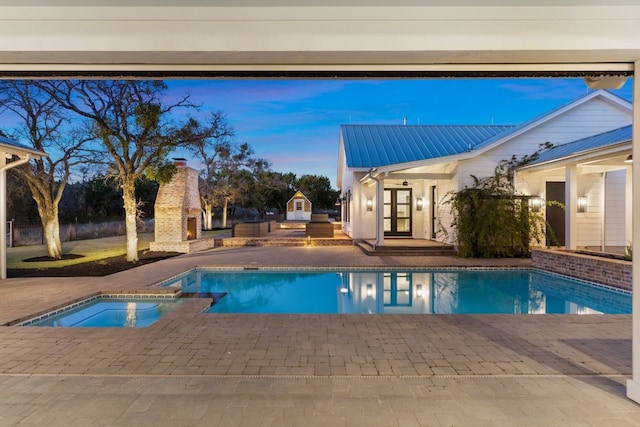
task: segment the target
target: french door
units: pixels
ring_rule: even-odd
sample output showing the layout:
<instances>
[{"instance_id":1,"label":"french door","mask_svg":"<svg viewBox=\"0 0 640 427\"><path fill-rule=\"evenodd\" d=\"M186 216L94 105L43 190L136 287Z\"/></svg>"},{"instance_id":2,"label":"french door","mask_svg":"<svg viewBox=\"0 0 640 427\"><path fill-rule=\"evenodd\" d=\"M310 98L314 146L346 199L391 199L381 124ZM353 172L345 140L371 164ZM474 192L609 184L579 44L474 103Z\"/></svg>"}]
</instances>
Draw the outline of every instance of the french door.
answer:
<instances>
[{"instance_id":1,"label":"french door","mask_svg":"<svg viewBox=\"0 0 640 427\"><path fill-rule=\"evenodd\" d=\"M409 188L403 188L401 189L384 189L384 236L412 236L412 190Z\"/></svg>"}]
</instances>

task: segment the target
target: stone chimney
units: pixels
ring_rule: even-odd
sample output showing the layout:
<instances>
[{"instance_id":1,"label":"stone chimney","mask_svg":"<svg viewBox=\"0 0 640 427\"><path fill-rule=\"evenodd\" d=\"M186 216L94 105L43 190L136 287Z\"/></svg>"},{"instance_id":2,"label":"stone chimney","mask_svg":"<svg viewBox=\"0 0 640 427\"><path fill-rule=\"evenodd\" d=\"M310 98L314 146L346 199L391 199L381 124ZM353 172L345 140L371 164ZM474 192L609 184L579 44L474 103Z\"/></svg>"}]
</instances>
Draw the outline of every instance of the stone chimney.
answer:
<instances>
[{"instance_id":1,"label":"stone chimney","mask_svg":"<svg viewBox=\"0 0 640 427\"><path fill-rule=\"evenodd\" d=\"M173 161L177 169L170 183L160 185L155 204L155 241L150 244L150 250L155 251L181 252L186 253L191 252L191 242L201 238L201 205L198 187L198 172L194 169L187 166L186 159L178 158ZM211 247L213 247L213 239L211 239Z\"/></svg>"}]
</instances>

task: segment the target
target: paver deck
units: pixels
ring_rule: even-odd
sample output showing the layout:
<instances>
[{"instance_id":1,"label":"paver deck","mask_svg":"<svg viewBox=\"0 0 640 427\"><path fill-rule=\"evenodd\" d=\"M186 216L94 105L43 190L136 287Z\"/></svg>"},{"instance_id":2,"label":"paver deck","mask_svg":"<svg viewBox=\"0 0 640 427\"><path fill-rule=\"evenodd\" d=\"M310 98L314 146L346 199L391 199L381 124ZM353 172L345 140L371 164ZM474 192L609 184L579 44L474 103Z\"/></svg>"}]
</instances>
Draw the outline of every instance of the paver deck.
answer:
<instances>
[{"instance_id":1,"label":"paver deck","mask_svg":"<svg viewBox=\"0 0 640 427\"><path fill-rule=\"evenodd\" d=\"M150 327L137 329L55 328L0 326L0 425L200 425L204 426L303 425L341 426L496 425L546 426L551 425L640 425L640 406L625 398L625 381L631 374L631 316L537 315L533 316L433 315L214 315L201 312L207 301L191 299ZM527 266L528 260L468 260L445 257L367 257L354 247L274 248L222 248L173 258L102 278L9 279L0 283L0 325L101 291L142 289L199 265L238 266L381 266Z\"/></svg>"}]
</instances>

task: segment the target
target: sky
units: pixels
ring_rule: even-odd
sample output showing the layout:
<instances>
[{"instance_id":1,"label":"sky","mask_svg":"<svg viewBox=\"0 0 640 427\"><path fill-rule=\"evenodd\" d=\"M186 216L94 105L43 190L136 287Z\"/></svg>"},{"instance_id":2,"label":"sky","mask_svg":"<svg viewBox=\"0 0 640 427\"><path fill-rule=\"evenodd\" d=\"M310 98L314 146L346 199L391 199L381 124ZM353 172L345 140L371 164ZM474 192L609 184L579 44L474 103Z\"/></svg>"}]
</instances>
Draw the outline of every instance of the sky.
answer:
<instances>
[{"instance_id":1,"label":"sky","mask_svg":"<svg viewBox=\"0 0 640 427\"><path fill-rule=\"evenodd\" d=\"M589 90L582 79L528 79L513 78L509 79L306 79L269 79L167 80L166 104L174 102L189 94L191 102L200 106L196 116L204 120L211 112L222 111L235 132L235 144L249 143L257 157L269 160L274 171L295 173L298 177L304 174L322 175L328 177L337 189L336 180L340 124L403 124L405 119L408 125L421 125L464 124L471 125L494 124L517 124L534 118L587 94ZM611 91L631 101L632 83L630 79L620 90ZM12 130L11 118L5 113L0 112L0 129ZM187 158L189 165L198 168L197 161L187 153L176 153Z\"/></svg>"},{"instance_id":2,"label":"sky","mask_svg":"<svg viewBox=\"0 0 640 427\"><path fill-rule=\"evenodd\" d=\"M589 90L581 79L467 79L327 80L167 80L170 91L180 94L188 93L192 101L201 106L199 114L205 115L212 111L222 111L235 131L236 143L248 143L254 150L256 156L270 160L273 170L281 172L293 172L297 175L312 174L328 176L336 188L339 129L341 124L403 124L405 119L408 125L449 124L517 124L536 117L587 94ZM632 82L628 81L621 89L612 92L631 101Z\"/></svg>"}]
</instances>

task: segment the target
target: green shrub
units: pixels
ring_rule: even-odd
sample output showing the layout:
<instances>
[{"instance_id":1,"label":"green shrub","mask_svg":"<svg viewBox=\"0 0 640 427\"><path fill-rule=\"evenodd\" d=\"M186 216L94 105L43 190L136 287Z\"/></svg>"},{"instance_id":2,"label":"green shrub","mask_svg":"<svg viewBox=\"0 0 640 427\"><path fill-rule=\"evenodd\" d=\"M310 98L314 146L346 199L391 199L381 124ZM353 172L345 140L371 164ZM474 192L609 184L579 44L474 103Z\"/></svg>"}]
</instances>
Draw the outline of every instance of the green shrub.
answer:
<instances>
[{"instance_id":1,"label":"green shrub","mask_svg":"<svg viewBox=\"0 0 640 427\"><path fill-rule=\"evenodd\" d=\"M517 195L513 184L514 168L536 159L541 150L551 146L547 143L532 155L518 160L514 157L510 160L501 161L495 169L493 176L480 179L472 175L474 185L449 194L445 203L450 205L453 216L452 227L455 231L458 255L464 257L480 257L484 258L529 256L531 244L543 241L544 233L544 220L542 214L530 206L531 196Z\"/></svg>"}]
</instances>

